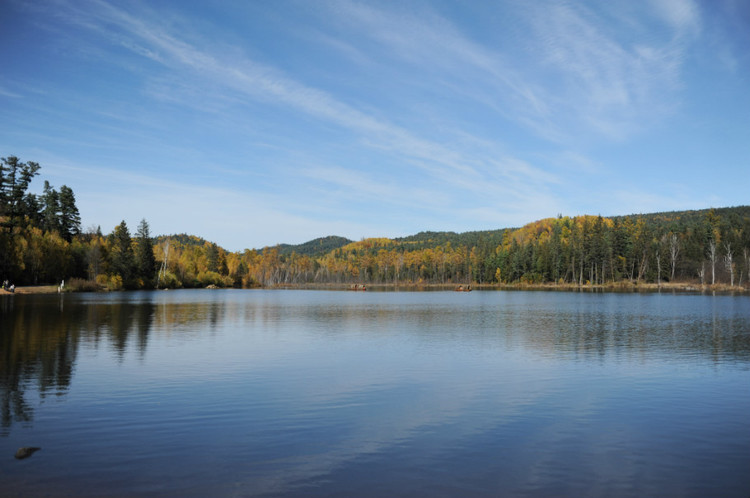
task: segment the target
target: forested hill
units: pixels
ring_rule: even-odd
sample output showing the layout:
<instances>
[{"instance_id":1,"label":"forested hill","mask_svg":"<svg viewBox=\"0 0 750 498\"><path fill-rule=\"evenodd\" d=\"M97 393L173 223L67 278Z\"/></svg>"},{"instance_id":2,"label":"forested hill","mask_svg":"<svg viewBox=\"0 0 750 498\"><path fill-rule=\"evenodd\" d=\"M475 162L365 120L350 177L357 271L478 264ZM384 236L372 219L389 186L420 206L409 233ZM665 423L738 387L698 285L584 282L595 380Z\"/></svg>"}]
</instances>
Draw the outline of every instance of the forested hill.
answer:
<instances>
[{"instance_id":1,"label":"forested hill","mask_svg":"<svg viewBox=\"0 0 750 498\"><path fill-rule=\"evenodd\" d=\"M182 233L183 234L164 235L160 235L153 240L158 244L162 243L168 240L176 242L186 246L203 246L208 242L201 237L196 236Z\"/></svg>"},{"instance_id":2,"label":"forested hill","mask_svg":"<svg viewBox=\"0 0 750 498\"><path fill-rule=\"evenodd\" d=\"M691 226L698 224L708 216L711 215L723 220L730 225L741 226L743 219L750 217L750 206L738 206L736 207L714 208L698 210L691 210L628 215L624 216L616 216L610 217L614 220L622 221L629 218L632 219L640 218L650 227L657 230L662 229L679 230L683 230Z\"/></svg>"},{"instance_id":3,"label":"forested hill","mask_svg":"<svg viewBox=\"0 0 750 498\"><path fill-rule=\"evenodd\" d=\"M448 245L457 246L470 246L489 245L494 247L501 243L503 235L508 229L477 231L459 233L447 231L436 232L432 231L424 231L410 236L391 239L386 239L397 245L401 245L409 250L432 248ZM282 244L273 247L277 248L280 255L289 256L293 254L309 256L320 256L353 243L350 239L338 236L320 237L298 245Z\"/></svg>"},{"instance_id":4,"label":"forested hill","mask_svg":"<svg viewBox=\"0 0 750 498\"><path fill-rule=\"evenodd\" d=\"M597 285L627 281L634 283L675 281L709 285L748 286L750 271L750 206L605 217L589 215L549 218L532 222L520 228L467 232L421 232L413 236L398 238L372 238L346 244L323 254L312 255L295 251L293 246L247 251L249 274L261 285L320 283L476 283L499 284L526 283L560 283L580 285Z\"/></svg>"},{"instance_id":5,"label":"forested hill","mask_svg":"<svg viewBox=\"0 0 750 498\"><path fill-rule=\"evenodd\" d=\"M504 233L511 229L506 229L479 231L472 231L460 233L452 232L441 232L425 231L411 236L392 239L397 243L403 244L414 249L420 249L433 248L449 244L453 246L482 246L486 245L495 247L501 243L503 238Z\"/></svg>"},{"instance_id":6,"label":"forested hill","mask_svg":"<svg viewBox=\"0 0 750 498\"><path fill-rule=\"evenodd\" d=\"M750 217L750 206L735 207L624 215L610 217L611 220L622 222L628 219L640 219L653 230L683 231L689 227L698 223L710 213L719 218L724 219L731 225L741 225L742 219ZM464 246L472 247L477 246L487 246L496 247L502 243L504 234L520 230L516 228L503 228L494 230L472 231L458 233L450 231L424 231L413 235L390 239L395 243L411 250L433 248L449 244L455 247ZM321 255L349 244L354 241L343 237L333 236L327 236L296 245L282 244L277 246L281 255L289 255L293 253L310 256ZM528 224L533 225L541 220Z\"/></svg>"},{"instance_id":7,"label":"forested hill","mask_svg":"<svg viewBox=\"0 0 750 498\"><path fill-rule=\"evenodd\" d=\"M293 253L309 256L318 256L352 243L353 241L344 237L336 236L325 236L298 245L282 244L276 245L281 255L289 255Z\"/></svg>"}]
</instances>

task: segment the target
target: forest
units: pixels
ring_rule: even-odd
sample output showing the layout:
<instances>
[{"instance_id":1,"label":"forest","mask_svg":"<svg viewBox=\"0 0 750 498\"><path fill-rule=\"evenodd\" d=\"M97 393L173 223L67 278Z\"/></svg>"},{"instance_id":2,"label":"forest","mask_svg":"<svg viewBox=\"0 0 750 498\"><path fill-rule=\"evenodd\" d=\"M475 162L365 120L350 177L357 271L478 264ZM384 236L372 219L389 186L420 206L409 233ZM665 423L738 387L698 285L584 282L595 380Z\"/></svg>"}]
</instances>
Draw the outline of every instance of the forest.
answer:
<instances>
[{"instance_id":1,"label":"forest","mask_svg":"<svg viewBox=\"0 0 750 498\"><path fill-rule=\"evenodd\" d=\"M57 190L45 181L42 195L29 193L30 182L39 174L40 165L10 156L0 162L0 279L20 285L57 284L65 280L67 290L100 290L209 287L235 287L240 288L339 284L439 285L547 285L592 286L682 283L694 285L748 288L750 279L750 206L606 217L589 215L556 217L535 221L522 227L460 233L448 232L424 232L405 238L372 238L356 241L336 236L324 237L298 245L285 245L232 252L202 238L187 234L151 236L147 221L142 219L133 235L124 220L105 236L99 227L82 230L73 190L64 185Z\"/></svg>"}]
</instances>

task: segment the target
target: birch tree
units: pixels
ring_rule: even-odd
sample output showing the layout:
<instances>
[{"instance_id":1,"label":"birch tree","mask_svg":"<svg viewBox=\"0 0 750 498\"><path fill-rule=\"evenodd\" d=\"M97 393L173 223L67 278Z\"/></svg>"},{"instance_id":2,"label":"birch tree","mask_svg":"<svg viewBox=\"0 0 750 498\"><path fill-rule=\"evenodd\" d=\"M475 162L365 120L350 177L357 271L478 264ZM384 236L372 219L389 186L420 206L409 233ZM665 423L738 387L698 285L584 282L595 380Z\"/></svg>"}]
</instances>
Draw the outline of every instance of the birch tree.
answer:
<instances>
[{"instance_id":1,"label":"birch tree","mask_svg":"<svg viewBox=\"0 0 750 498\"><path fill-rule=\"evenodd\" d=\"M709 254L708 254L711 265L712 280L711 284L714 285L715 283L715 268L717 257L716 245L716 241L713 239L709 241Z\"/></svg>"},{"instance_id":2,"label":"birch tree","mask_svg":"<svg viewBox=\"0 0 750 498\"><path fill-rule=\"evenodd\" d=\"M676 234L672 233L669 238L669 250L670 258L671 272L670 281L674 281L675 275L676 264L680 249L679 244L679 240Z\"/></svg>"},{"instance_id":3,"label":"birch tree","mask_svg":"<svg viewBox=\"0 0 750 498\"><path fill-rule=\"evenodd\" d=\"M730 274L730 286L734 286L734 272L733 253L731 247L731 243L727 242L725 245L725 252L724 261L725 267Z\"/></svg>"}]
</instances>

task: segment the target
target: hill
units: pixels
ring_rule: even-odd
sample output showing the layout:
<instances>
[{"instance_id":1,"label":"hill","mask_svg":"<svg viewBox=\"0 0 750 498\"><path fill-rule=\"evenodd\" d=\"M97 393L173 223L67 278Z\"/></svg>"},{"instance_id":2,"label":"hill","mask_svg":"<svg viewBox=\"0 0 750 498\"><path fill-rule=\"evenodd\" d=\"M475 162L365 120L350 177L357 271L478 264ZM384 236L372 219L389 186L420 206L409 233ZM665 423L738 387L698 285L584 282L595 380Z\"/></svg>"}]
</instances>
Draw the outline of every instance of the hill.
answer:
<instances>
[{"instance_id":1,"label":"hill","mask_svg":"<svg viewBox=\"0 0 750 498\"><path fill-rule=\"evenodd\" d=\"M449 244L455 247L460 246L482 246L487 245L492 247L496 247L502 243L503 236L507 231L513 229L506 228L502 229L481 231L472 231L459 233L447 231L445 232L436 232L430 231L420 232L414 235L400 238L392 239L397 243L410 247L412 249L420 249L433 248Z\"/></svg>"},{"instance_id":2,"label":"hill","mask_svg":"<svg viewBox=\"0 0 750 498\"><path fill-rule=\"evenodd\" d=\"M288 255L295 253L299 255L314 256L319 256L344 246L353 242L353 241L344 237L336 236L327 236L314 239L304 243L295 245L285 244L279 244L277 247L281 255Z\"/></svg>"},{"instance_id":3,"label":"hill","mask_svg":"<svg viewBox=\"0 0 750 498\"><path fill-rule=\"evenodd\" d=\"M160 235L154 238L154 243L160 244L168 239L172 243L178 243L184 246L204 246L207 242L204 238L193 235L186 234L182 233L183 234L164 235Z\"/></svg>"}]
</instances>

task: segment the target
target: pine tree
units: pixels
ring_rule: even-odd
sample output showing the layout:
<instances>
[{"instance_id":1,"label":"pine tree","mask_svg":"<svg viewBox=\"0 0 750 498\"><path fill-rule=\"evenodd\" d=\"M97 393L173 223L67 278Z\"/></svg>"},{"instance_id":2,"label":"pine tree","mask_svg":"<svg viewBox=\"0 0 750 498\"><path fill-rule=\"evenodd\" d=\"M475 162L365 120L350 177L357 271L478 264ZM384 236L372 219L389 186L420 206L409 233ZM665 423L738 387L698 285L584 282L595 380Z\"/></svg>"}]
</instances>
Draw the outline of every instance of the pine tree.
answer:
<instances>
[{"instance_id":1,"label":"pine tree","mask_svg":"<svg viewBox=\"0 0 750 498\"><path fill-rule=\"evenodd\" d=\"M41 226L42 230L49 232L60 232L60 205L58 192L50 185L48 181L44 181L44 190L41 197L42 201Z\"/></svg>"},{"instance_id":2,"label":"pine tree","mask_svg":"<svg viewBox=\"0 0 750 498\"><path fill-rule=\"evenodd\" d=\"M59 198L60 220L60 230L62 237L69 241L75 236L80 233L81 223L80 215L75 203L75 197L73 191L65 185L60 187Z\"/></svg>"},{"instance_id":3,"label":"pine tree","mask_svg":"<svg viewBox=\"0 0 750 498\"><path fill-rule=\"evenodd\" d=\"M26 196L26 192L33 177L37 175L40 168L39 164L31 161L27 163L20 162L18 158L14 156L0 159L0 217L7 217L4 223L11 228L22 224L23 217L26 216L24 199Z\"/></svg>"},{"instance_id":4,"label":"pine tree","mask_svg":"<svg viewBox=\"0 0 750 498\"><path fill-rule=\"evenodd\" d=\"M218 246L214 243L209 243L206 250L207 262L207 270L213 272L219 272L219 253Z\"/></svg>"},{"instance_id":5,"label":"pine tree","mask_svg":"<svg viewBox=\"0 0 750 498\"><path fill-rule=\"evenodd\" d=\"M131 242L131 237L125 221L122 221L114 230L110 237L111 256L110 266L113 272L121 276L124 286L131 287L133 283L133 279L135 275L135 260Z\"/></svg>"},{"instance_id":6,"label":"pine tree","mask_svg":"<svg viewBox=\"0 0 750 498\"><path fill-rule=\"evenodd\" d=\"M149 288L153 287L156 274L156 263L153 248L153 242L150 236L149 226L145 219L142 219L138 227L136 234L136 239L135 260L137 276L142 279L145 287Z\"/></svg>"}]
</instances>

